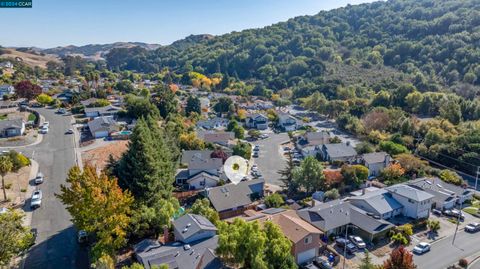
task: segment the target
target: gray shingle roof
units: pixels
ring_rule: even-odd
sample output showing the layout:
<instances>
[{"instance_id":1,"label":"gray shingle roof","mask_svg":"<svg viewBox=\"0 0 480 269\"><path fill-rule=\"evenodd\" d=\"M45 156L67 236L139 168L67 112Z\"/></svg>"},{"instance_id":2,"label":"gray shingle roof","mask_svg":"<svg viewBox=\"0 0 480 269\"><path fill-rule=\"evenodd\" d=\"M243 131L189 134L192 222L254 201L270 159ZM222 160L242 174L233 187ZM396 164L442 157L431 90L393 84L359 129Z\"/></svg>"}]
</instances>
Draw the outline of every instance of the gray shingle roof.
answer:
<instances>
[{"instance_id":1,"label":"gray shingle roof","mask_svg":"<svg viewBox=\"0 0 480 269\"><path fill-rule=\"evenodd\" d=\"M456 197L457 196L461 196L474 194L472 190L462 188L462 187L447 183L438 178L417 178L419 179L412 180L407 183L410 186L420 188L424 191L429 193L433 195L435 200L440 202L443 201L447 201Z\"/></svg>"},{"instance_id":2,"label":"gray shingle roof","mask_svg":"<svg viewBox=\"0 0 480 269\"><path fill-rule=\"evenodd\" d=\"M343 226L350 223L350 203L340 200L334 200L329 202L321 204L311 208L303 209L298 211L298 215L303 219L325 232L335 228Z\"/></svg>"},{"instance_id":3,"label":"gray shingle roof","mask_svg":"<svg viewBox=\"0 0 480 269\"><path fill-rule=\"evenodd\" d=\"M173 222L173 226L181 238L176 238L177 241L183 241L196 234L202 231L216 231L217 229L209 220L204 217L200 215L192 214L187 214L177 219Z\"/></svg>"},{"instance_id":4,"label":"gray shingle roof","mask_svg":"<svg viewBox=\"0 0 480 269\"><path fill-rule=\"evenodd\" d=\"M4 120L0 120L0 130L4 131L3 130L12 128L21 129L23 124L23 120L21 118L17 118L17 119Z\"/></svg>"},{"instance_id":5,"label":"gray shingle roof","mask_svg":"<svg viewBox=\"0 0 480 269\"><path fill-rule=\"evenodd\" d=\"M414 187L403 184L398 184L386 188L389 192L398 194L399 195L413 200L418 202L433 198L434 196L422 190L418 187Z\"/></svg>"},{"instance_id":6,"label":"gray shingle roof","mask_svg":"<svg viewBox=\"0 0 480 269\"><path fill-rule=\"evenodd\" d=\"M367 153L362 155L362 159L366 162L370 164L377 163L383 163L388 155L388 153L384 152L375 152L373 153Z\"/></svg>"},{"instance_id":7,"label":"gray shingle roof","mask_svg":"<svg viewBox=\"0 0 480 269\"><path fill-rule=\"evenodd\" d=\"M117 125L117 122L111 117L98 117L88 123L89 128L92 133L94 133L100 131L111 131L114 129L111 129Z\"/></svg>"},{"instance_id":8,"label":"gray shingle roof","mask_svg":"<svg viewBox=\"0 0 480 269\"><path fill-rule=\"evenodd\" d=\"M351 223L363 230L372 234L374 234L390 229L394 227L394 225L387 221L380 219L376 219L371 216L369 216L367 212L359 208L352 206L350 211L351 219Z\"/></svg>"},{"instance_id":9,"label":"gray shingle roof","mask_svg":"<svg viewBox=\"0 0 480 269\"><path fill-rule=\"evenodd\" d=\"M199 169L203 170L220 169L223 165L223 160L219 158L210 158L210 156L206 157L205 159L203 155L196 155L194 154L190 160L188 164L188 168L191 170L195 170Z\"/></svg>"},{"instance_id":10,"label":"gray shingle roof","mask_svg":"<svg viewBox=\"0 0 480 269\"><path fill-rule=\"evenodd\" d=\"M208 189L207 191L207 195L214 208L219 212L233 208L245 206L251 204L253 201L251 197L252 194L255 193L254 185L261 184L263 189L264 180L260 179L254 179L256 180L244 181L237 184L229 184Z\"/></svg>"},{"instance_id":11,"label":"gray shingle roof","mask_svg":"<svg viewBox=\"0 0 480 269\"><path fill-rule=\"evenodd\" d=\"M182 156L181 161L183 163L188 164L194 155L198 156L201 158L210 158L211 154L214 151L210 150L187 150L182 152Z\"/></svg>"},{"instance_id":12,"label":"gray shingle roof","mask_svg":"<svg viewBox=\"0 0 480 269\"><path fill-rule=\"evenodd\" d=\"M400 203L395 200L388 191L384 189L380 189L372 192L368 192L363 195L356 197L349 198L349 200L362 200L376 210L378 214L384 214L403 207Z\"/></svg>"},{"instance_id":13,"label":"gray shingle roof","mask_svg":"<svg viewBox=\"0 0 480 269\"><path fill-rule=\"evenodd\" d=\"M170 268L187 269L198 268L202 269L209 268L209 264L201 263L203 255L207 255L207 259L211 260L211 254L205 252L213 250L218 246L218 235L205 240L196 242L195 244L189 244L190 248L184 247L185 245L179 242L171 243L149 251L136 253L141 260L145 268L149 269L154 265L167 264ZM222 268L220 267L212 267L215 268Z\"/></svg>"},{"instance_id":14,"label":"gray shingle roof","mask_svg":"<svg viewBox=\"0 0 480 269\"><path fill-rule=\"evenodd\" d=\"M342 143L337 143L339 144L323 144L326 149L326 151L331 158L346 157L352 157L357 155L357 153L353 147Z\"/></svg>"},{"instance_id":15,"label":"gray shingle roof","mask_svg":"<svg viewBox=\"0 0 480 269\"><path fill-rule=\"evenodd\" d=\"M98 112L101 116L101 114L108 113L117 112L121 110L121 108L110 105L109 106L101 107L88 107L84 109L84 112L87 113L94 112Z\"/></svg>"}]
</instances>

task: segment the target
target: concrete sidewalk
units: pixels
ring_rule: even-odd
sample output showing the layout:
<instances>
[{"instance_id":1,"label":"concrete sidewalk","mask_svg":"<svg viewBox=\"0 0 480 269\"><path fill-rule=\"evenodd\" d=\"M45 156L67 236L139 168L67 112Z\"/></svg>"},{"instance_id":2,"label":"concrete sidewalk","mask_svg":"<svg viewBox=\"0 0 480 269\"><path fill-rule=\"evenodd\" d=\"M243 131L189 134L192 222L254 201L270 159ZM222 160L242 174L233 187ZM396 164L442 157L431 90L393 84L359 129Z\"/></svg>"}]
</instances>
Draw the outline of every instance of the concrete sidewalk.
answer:
<instances>
[{"instance_id":1,"label":"concrete sidewalk","mask_svg":"<svg viewBox=\"0 0 480 269\"><path fill-rule=\"evenodd\" d=\"M31 159L30 158L31 163L31 167L29 177L29 185L25 194L24 204L22 208L22 209L25 213L24 224L24 226L31 226L31 225L33 210L30 209L29 198L37 187L33 181L35 178L39 170L39 166L37 162L35 160Z\"/></svg>"}]
</instances>

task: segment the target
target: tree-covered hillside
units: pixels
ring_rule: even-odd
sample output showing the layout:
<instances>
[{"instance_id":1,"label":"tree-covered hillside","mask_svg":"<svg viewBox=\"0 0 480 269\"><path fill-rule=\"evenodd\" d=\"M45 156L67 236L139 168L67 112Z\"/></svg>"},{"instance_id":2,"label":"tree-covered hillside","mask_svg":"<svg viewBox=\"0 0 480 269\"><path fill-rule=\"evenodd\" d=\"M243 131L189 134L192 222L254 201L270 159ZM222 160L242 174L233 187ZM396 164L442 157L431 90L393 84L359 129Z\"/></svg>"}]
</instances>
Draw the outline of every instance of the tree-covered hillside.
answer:
<instances>
[{"instance_id":1,"label":"tree-covered hillside","mask_svg":"<svg viewBox=\"0 0 480 269\"><path fill-rule=\"evenodd\" d=\"M329 11L323 11L314 16L303 16L260 29L254 29L236 32L212 38L197 38L183 41L151 51L139 48L129 49L124 48L112 50L107 59L110 68L154 72L166 67L178 73L183 73L192 70L207 74L220 73L224 76L261 80L269 88L276 90L291 87L298 96L305 96L325 86L325 82L330 80L336 84L346 83L353 77L354 82L373 85L397 80L412 81L420 91L436 91L443 88L471 87L467 85L480 85L480 1L472 0L391 0L391 1L345 7ZM380 74L369 79L364 76L373 72Z\"/></svg>"}]
</instances>

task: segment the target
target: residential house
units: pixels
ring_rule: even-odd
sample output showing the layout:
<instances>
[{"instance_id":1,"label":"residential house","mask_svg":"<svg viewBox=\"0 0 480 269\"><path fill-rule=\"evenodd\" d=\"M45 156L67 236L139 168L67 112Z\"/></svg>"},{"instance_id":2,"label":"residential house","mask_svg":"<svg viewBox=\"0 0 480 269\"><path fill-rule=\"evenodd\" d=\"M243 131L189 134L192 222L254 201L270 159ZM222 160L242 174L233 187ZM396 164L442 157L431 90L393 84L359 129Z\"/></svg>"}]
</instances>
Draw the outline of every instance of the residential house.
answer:
<instances>
[{"instance_id":1,"label":"residential house","mask_svg":"<svg viewBox=\"0 0 480 269\"><path fill-rule=\"evenodd\" d=\"M251 128L260 130L264 130L268 128L268 119L265 115L258 113L256 114L250 115L246 117L245 123L247 128Z\"/></svg>"},{"instance_id":2,"label":"residential house","mask_svg":"<svg viewBox=\"0 0 480 269\"><path fill-rule=\"evenodd\" d=\"M206 195L214 208L219 214L221 219L237 216L241 214L253 204L256 199L263 197L264 191L264 179L253 179L255 180L243 181L237 184L228 184L221 186L206 189Z\"/></svg>"},{"instance_id":3,"label":"residential house","mask_svg":"<svg viewBox=\"0 0 480 269\"><path fill-rule=\"evenodd\" d=\"M12 63L9 61L4 61L6 62L1 62L0 64L0 68L7 68L12 69L14 67Z\"/></svg>"},{"instance_id":4,"label":"residential house","mask_svg":"<svg viewBox=\"0 0 480 269\"><path fill-rule=\"evenodd\" d=\"M353 147L349 144L339 143L335 144L323 144L322 147L321 154L323 159L330 162L339 161L351 163L355 161L356 159L357 153Z\"/></svg>"},{"instance_id":5,"label":"residential house","mask_svg":"<svg viewBox=\"0 0 480 269\"><path fill-rule=\"evenodd\" d=\"M93 119L94 120L88 122L88 126L91 134L94 138L101 138L108 137L111 133L119 131L120 127L118 123L112 118L114 117L107 117L103 116Z\"/></svg>"},{"instance_id":6,"label":"residential house","mask_svg":"<svg viewBox=\"0 0 480 269\"><path fill-rule=\"evenodd\" d=\"M297 213L300 217L322 231L327 235L344 235L348 226L349 232L360 236L364 239L370 241L383 238L389 233L387 232L395 226L389 222L376 217L361 209L354 206L347 201L339 200L334 200L332 201L318 204L313 207L299 210Z\"/></svg>"},{"instance_id":7,"label":"residential house","mask_svg":"<svg viewBox=\"0 0 480 269\"><path fill-rule=\"evenodd\" d=\"M10 95L15 93L15 90L13 86L12 85L8 85L6 84L4 85L0 85L0 99L2 99L4 95Z\"/></svg>"},{"instance_id":8,"label":"residential house","mask_svg":"<svg viewBox=\"0 0 480 269\"><path fill-rule=\"evenodd\" d=\"M1 120L0 123L0 137L8 137L21 136L25 131L25 122L20 118L16 118L18 119L13 119Z\"/></svg>"},{"instance_id":9,"label":"residential house","mask_svg":"<svg viewBox=\"0 0 480 269\"><path fill-rule=\"evenodd\" d=\"M229 120L225 118L217 117L214 118L205 120L201 120L197 122L196 126L198 127L196 128L201 128L207 130L224 129L228 126L229 122Z\"/></svg>"},{"instance_id":10,"label":"residential house","mask_svg":"<svg viewBox=\"0 0 480 269\"><path fill-rule=\"evenodd\" d=\"M122 110L120 107L116 107L111 105L108 106L102 107L88 107L84 109L86 118L87 117L92 118L103 116L115 116L118 112Z\"/></svg>"},{"instance_id":11,"label":"residential house","mask_svg":"<svg viewBox=\"0 0 480 269\"><path fill-rule=\"evenodd\" d=\"M292 245L291 252L297 264L303 264L311 261L320 254L319 250L322 246L321 239L323 232L298 216L296 211L282 208L271 208L258 212L249 209L245 217L241 217L247 221L258 221L262 224L266 221L270 221L279 226L285 236L291 241Z\"/></svg>"},{"instance_id":12,"label":"residential house","mask_svg":"<svg viewBox=\"0 0 480 269\"><path fill-rule=\"evenodd\" d=\"M217 144L223 146L229 146L234 138L235 138L235 136L233 132L224 132L204 131L201 131L197 132L197 137L203 140L207 143Z\"/></svg>"},{"instance_id":13,"label":"residential house","mask_svg":"<svg viewBox=\"0 0 480 269\"><path fill-rule=\"evenodd\" d=\"M96 98L88 98L88 99L80 101L80 102L84 107L88 107L96 103L99 100Z\"/></svg>"},{"instance_id":14,"label":"residential house","mask_svg":"<svg viewBox=\"0 0 480 269\"><path fill-rule=\"evenodd\" d=\"M434 196L424 191L420 188L415 186L411 186L404 184L398 184L386 188L395 200L400 203L403 207L402 211L402 215L406 217L410 217L414 219L428 218L430 212L432 201Z\"/></svg>"},{"instance_id":15,"label":"residential house","mask_svg":"<svg viewBox=\"0 0 480 269\"><path fill-rule=\"evenodd\" d=\"M184 151L182 154L182 163L188 163L188 169L180 170L176 176L176 181L178 185L183 185L190 189L194 190L217 186L220 180L224 178L223 171L223 160L219 158L211 158L212 151Z\"/></svg>"},{"instance_id":16,"label":"residential house","mask_svg":"<svg viewBox=\"0 0 480 269\"><path fill-rule=\"evenodd\" d=\"M299 137L296 144L297 149L301 152L304 157L311 156L315 157L319 154L321 154L322 146L329 143L330 135L328 132L323 131L319 132L307 132L302 136Z\"/></svg>"},{"instance_id":17,"label":"residential house","mask_svg":"<svg viewBox=\"0 0 480 269\"><path fill-rule=\"evenodd\" d=\"M134 251L136 259L147 269L164 264L173 269L217 269L224 268L223 264L215 254L215 250L218 245L218 238L215 227L212 223L202 216L191 214L187 214L174 221L173 224L174 233L176 242L161 245L155 240L146 239L134 246Z\"/></svg>"},{"instance_id":18,"label":"residential house","mask_svg":"<svg viewBox=\"0 0 480 269\"><path fill-rule=\"evenodd\" d=\"M385 152L375 152L373 153L369 153L363 154L361 158L364 165L368 168L369 172L369 176L377 176L390 164L391 160L391 158L389 154Z\"/></svg>"},{"instance_id":19,"label":"residential house","mask_svg":"<svg viewBox=\"0 0 480 269\"><path fill-rule=\"evenodd\" d=\"M216 235L217 229L209 220L204 217L200 215L192 214L186 214L181 217L177 219L173 222L173 227L175 238L178 241L188 244L196 241L205 239L213 237Z\"/></svg>"},{"instance_id":20,"label":"residential house","mask_svg":"<svg viewBox=\"0 0 480 269\"><path fill-rule=\"evenodd\" d=\"M378 189L378 190L367 192L360 196L352 197L348 198L348 201L353 205L361 209L371 213L383 219L389 219L398 215L402 214L403 207L400 203L393 198L392 194L385 189Z\"/></svg>"},{"instance_id":21,"label":"residential house","mask_svg":"<svg viewBox=\"0 0 480 269\"><path fill-rule=\"evenodd\" d=\"M445 182L438 178L420 178L413 180L409 181L407 184L413 187L418 187L429 194L433 195L432 203L432 207L442 210L450 209L454 208L458 204L462 204L468 201L473 199L474 191L463 187L464 186L458 186Z\"/></svg>"},{"instance_id":22,"label":"residential house","mask_svg":"<svg viewBox=\"0 0 480 269\"><path fill-rule=\"evenodd\" d=\"M79 92L78 88L72 89L66 88L68 89L65 89L60 93L54 96L57 99L64 103L70 103L75 95L79 93Z\"/></svg>"},{"instance_id":23,"label":"residential house","mask_svg":"<svg viewBox=\"0 0 480 269\"><path fill-rule=\"evenodd\" d=\"M278 114L278 124L277 126L281 129L287 132L297 130L301 125L300 121L298 120L290 114L281 112L281 113Z\"/></svg>"}]
</instances>

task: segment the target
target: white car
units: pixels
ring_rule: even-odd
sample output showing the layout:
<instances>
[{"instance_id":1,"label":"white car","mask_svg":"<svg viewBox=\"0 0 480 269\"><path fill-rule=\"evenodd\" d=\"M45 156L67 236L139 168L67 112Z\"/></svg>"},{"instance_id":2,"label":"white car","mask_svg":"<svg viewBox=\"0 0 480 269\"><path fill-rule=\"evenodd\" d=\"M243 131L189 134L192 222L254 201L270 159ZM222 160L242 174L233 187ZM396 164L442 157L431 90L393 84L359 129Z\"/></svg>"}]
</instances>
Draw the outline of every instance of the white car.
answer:
<instances>
[{"instance_id":1,"label":"white car","mask_svg":"<svg viewBox=\"0 0 480 269\"><path fill-rule=\"evenodd\" d=\"M49 122L47 121L43 123L42 127L47 127L48 129L49 125Z\"/></svg>"},{"instance_id":2,"label":"white car","mask_svg":"<svg viewBox=\"0 0 480 269\"><path fill-rule=\"evenodd\" d=\"M360 249L365 248L366 246L365 242L363 241L361 237L357 236L349 236L350 241Z\"/></svg>"},{"instance_id":3,"label":"white car","mask_svg":"<svg viewBox=\"0 0 480 269\"><path fill-rule=\"evenodd\" d=\"M31 199L31 208L34 209L40 207L42 202L42 192L41 190L37 190L33 192Z\"/></svg>"},{"instance_id":4,"label":"white car","mask_svg":"<svg viewBox=\"0 0 480 269\"><path fill-rule=\"evenodd\" d=\"M466 225L464 229L467 232L474 233L480 231L480 223L470 223Z\"/></svg>"},{"instance_id":5,"label":"white car","mask_svg":"<svg viewBox=\"0 0 480 269\"><path fill-rule=\"evenodd\" d=\"M423 254L429 251L430 251L431 245L428 243L424 242L420 242L420 243L416 245L413 249L413 252L417 254Z\"/></svg>"},{"instance_id":6,"label":"white car","mask_svg":"<svg viewBox=\"0 0 480 269\"><path fill-rule=\"evenodd\" d=\"M35 185L36 184L40 184L44 182L44 175L40 172L39 172L34 180Z\"/></svg>"},{"instance_id":7,"label":"white car","mask_svg":"<svg viewBox=\"0 0 480 269\"><path fill-rule=\"evenodd\" d=\"M44 126L44 127L41 128L39 132L39 133L43 134L47 134L49 130L49 128Z\"/></svg>"}]
</instances>

